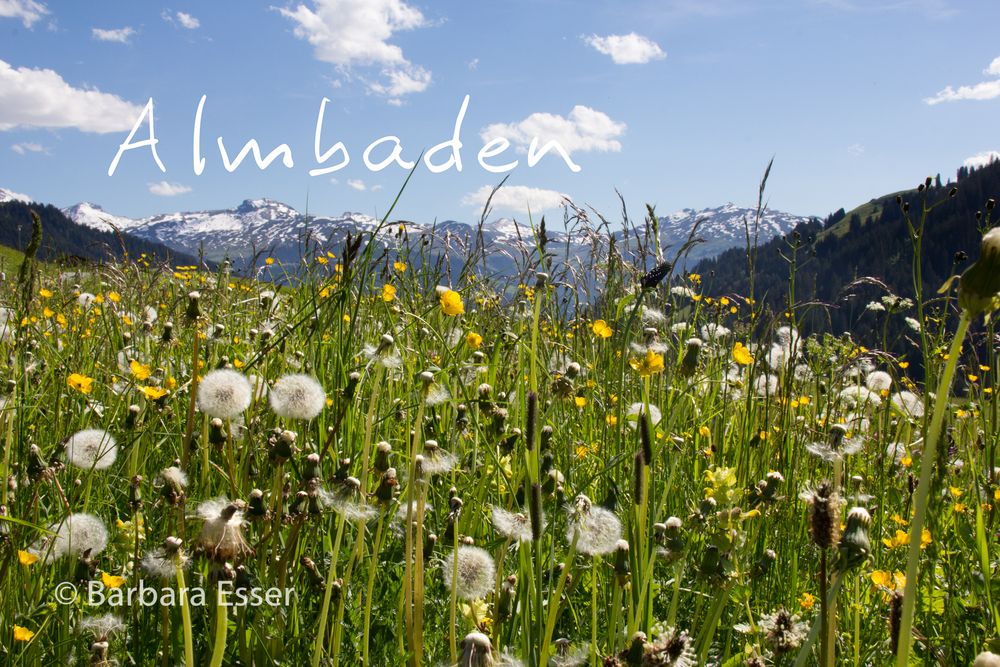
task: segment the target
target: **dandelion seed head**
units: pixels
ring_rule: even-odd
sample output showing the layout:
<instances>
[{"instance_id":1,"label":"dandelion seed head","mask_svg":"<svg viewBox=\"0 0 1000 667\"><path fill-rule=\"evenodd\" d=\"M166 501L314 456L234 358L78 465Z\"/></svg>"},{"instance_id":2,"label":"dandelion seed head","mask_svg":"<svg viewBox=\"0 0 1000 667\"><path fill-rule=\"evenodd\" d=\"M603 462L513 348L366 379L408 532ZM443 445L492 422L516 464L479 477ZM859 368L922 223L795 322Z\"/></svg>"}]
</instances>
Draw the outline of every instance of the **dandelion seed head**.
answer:
<instances>
[{"instance_id":1,"label":"dandelion seed head","mask_svg":"<svg viewBox=\"0 0 1000 667\"><path fill-rule=\"evenodd\" d=\"M78 622L75 629L79 633L85 633L89 634L99 641L105 641L111 636L124 630L125 625L121 619L111 613L101 615L85 617Z\"/></svg>"},{"instance_id":2,"label":"dandelion seed head","mask_svg":"<svg viewBox=\"0 0 1000 667\"><path fill-rule=\"evenodd\" d=\"M454 590L458 597L465 600L474 600L483 598L494 589L496 572L494 561L488 552L481 548L473 546L463 545L446 557L442 565L442 571L446 585L450 591ZM457 560L457 574L454 568Z\"/></svg>"},{"instance_id":3,"label":"dandelion seed head","mask_svg":"<svg viewBox=\"0 0 1000 667\"><path fill-rule=\"evenodd\" d=\"M424 442L423 460L423 464L422 468L424 475L437 475L444 474L452 470L456 465L458 460L455 455L439 447L437 441L433 440L428 440Z\"/></svg>"},{"instance_id":4,"label":"dandelion seed head","mask_svg":"<svg viewBox=\"0 0 1000 667\"><path fill-rule=\"evenodd\" d=\"M290 374L280 377L269 392L269 401L272 409L279 417L307 421L313 419L321 413L326 403L326 395L324 389L316 379L304 374Z\"/></svg>"},{"instance_id":5,"label":"dandelion seed head","mask_svg":"<svg viewBox=\"0 0 1000 667\"><path fill-rule=\"evenodd\" d=\"M802 643L808 633L808 626L800 621L800 616L791 614L783 608L779 607L775 612L761 616L759 623L760 629L764 636L765 644L777 655L783 655L797 649Z\"/></svg>"},{"instance_id":6,"label":"dandelion seed head","mask_svg":"<svg viewBox=\"0 0 1000 667\"><path fill-rule=\"evenodd\" d=\"M30 548L29 552L44 559L45 563L52 562L66 556L85 556L94 557L102 552L108 544L108 532L102 520L94 515L85 513L76 513L68 516L61 522L51 524L48 528L49 533Z\"/></svg>"},{"instance_id":7,"label":"dandelion seed head","mask_svg":"<svg viewBox=\"0 0 1000 667\"><path fill-rule=\"evenodd\" d=\"M892 385L892 378L886 371L873 371L866 376L865 383L868 389L873 392L879 393L883 391L888 391Z\"/></svg>"},{"instance_id":8,"label":"dandelion seed head","mask_svg":"<svg viewBox=\"0 0 1000 667\"><path fill-rule=\"evenodd\" d=\"M198 387L197 402L198 408L207 415L223 419L232 419L238 416L249 407L252 399L252 389L246 377L237 371L226 369L218 369L209 372L202 379Z\"/></svg>"},{"instance_id":9,"label":"dandelion seed head","mask_svg":"<svg viewBox=\"0 0 1000 667\"><path fill-rule=\"evenodd\" d=\"M732 332L726 327L716 323L707 323L701 327L700 331L702 339L712 342L718 342L730 336Z\"/></svg>"},{"instance_id":10,"label":"dandelion seed head","mask_svg":"<svg viewBox=\"0 0 1000 667\"><path fill-rule=\"evenodd\" d=\"M580 495L576 499L567 528L567 540L571 542L575 541L577 551L589 555L606 555L615 551L617 544L622 534L622 526L620 521L614 513L604 507L593 505L588 497Z\"/></svg>"},{"instance_id":11,"label":"dandelion seed head","mask_svg":"<svg viewBox=\"0 0 1000 667\"><path fill-rule=\"evenodd\" d=\"M630 405L626 413L626 424L632 428L637 428L640 414L644 413L645 407L643 403L639 402ZM660 422L662 418L662 414L658 407L652 404L648 405L650 421L655 428Z\"/></svg>"},{"instance_id":12,"label":"dandelion seed head","mask_svg":"<svg viewBox=\"0 0 1000 667\"><path fill-rule=\"evenodd\" d=\"M517 540L521 542L530 542L532 539L532 528L530 515L523 513L516 513L510 512L498 506L494 506L492 510L492 517L494 526L497 532L508 539ZM542 529L544 529L544 517L542 520Z\"/></svg>"},{"instance_id":13,"label":"dandelion seed head","mask_svg":"<svg viewBox=\"0 0 1000 667\"><path fill-rule=\"evenodd\" d=\"M196 513L204 522L199 538L199 544L213 557L221 562L243 554L250 549L242 533L245 504L240 501L230 502L224 496L202 502L196 509Z\"/></svg>"},{"instance_id":14,"label":"dandelion seed head","mask_svg":"<svg viewBox=\"0 0 1000 667\"><path fill-rule=\"evenodd\" d=\"M977 655L973 664L973 667L1000 667L1000 655L998 655L988 651L984 651Z\"/></svg>"},{"instance_id":15,"label":"dandelion seed head","mask_svg":"<svg viewBox=\"0 0 1000 667\"><path fill-rule=\"evenodd\" d=\"M911 419L921 419L924 415L924 407L923 400L918 396L912 392L904 390L891 395L891 405L901 414Z\"/></svg>"},{"instance_id":16,"label":"dandelion seed head","mask_svg":"<svg viewBox=\"0 0 1000 667\"><path fill-rule=\"evenodd\" d=\"M83 469L105 470L115 462L117 455L117 444L114 438L104 430L96 429L86 429L76 433L69 438L65 445L66 458L71 465Z\"/></svg>"}]
</instances>

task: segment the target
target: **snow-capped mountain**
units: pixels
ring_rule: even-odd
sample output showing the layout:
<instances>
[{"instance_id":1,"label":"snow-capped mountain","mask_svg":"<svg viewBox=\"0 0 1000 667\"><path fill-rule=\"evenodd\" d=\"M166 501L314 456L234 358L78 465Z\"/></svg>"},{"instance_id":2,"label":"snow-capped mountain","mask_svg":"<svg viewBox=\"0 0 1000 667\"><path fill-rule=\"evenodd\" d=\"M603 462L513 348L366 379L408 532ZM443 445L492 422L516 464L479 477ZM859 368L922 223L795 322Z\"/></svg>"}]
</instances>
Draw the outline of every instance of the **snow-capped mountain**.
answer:
<instances>
[{"instance_id":1,"label":"snow-capped mountain","mask_svg":"<svg viewBox=\"0 0 1000 667\"><path fill-rule=\"evenodd\" d=\"M113 215L104 211L100 206L87 202L82 202L63 210L63 214L78 224L102 231L113 231L113 228L123 232L137 225L137 221L130 218Z\"/></svg>"},{"instance_id":2,"label":"snow-capped mountain","mask_svg":"<svg viewBox=\"0 0 1000 667\"><path fill-rule=\"evenodd\" d=\"M203 211L166 213L138 219L114 215L91 203L84 202L63 210L67 217L82 225L104 230L114 227L138 238L161 243L177 251L217 261L228 257L237 263L261 252L286 262L297 262L309 242L324 247L338 246L350 234L375 231L379 221L364 214L348 212L332 216L308 216L279 201L262 198L245 200L234 208ZM689 252L687 265L745 243L744 219L754 220L755 210L730 204L701 210L684 209L660 218L660 242L665 257L672 258L687 239L693 227L699 222L696 237L705 240ZM477 231L474 226L454 221L439 222L432 225L407 221L396 221L379 232L380 243L387 246L404 233L412 241L424 236L434 248L447 247L453 251L476 242ZM527 221L500 218L486 223L481 230L483 243L490 249L516 249L535 246L535 234ZM555 229L549 224L546 233L551 248L559 247L573 255L584 255L593 244L594 234L583 231ZM786 233L808 218L767 210L760 223L759 240L762 244L777 235ZM614 233L620 243L627 239L621 230Z\"/></svg>"},{"instance_id":3,"label":"snow-capped mountain","mask_svg":"<svg viewBox=\"0 0 1000 667\"><path fill-rule=\"evenodd\" d=\"M32 198L26 195L2 188L0 188L0 203L12 201L22 201L28 203L32 202Z\"/></svg>"},{"instance_id":4,"label":"snow-capped mountain","mask_svg":"<svg viewBox=\"0 0 1000 667\"><path fill-rule=\"evenodd\" d=\"M700 221L695 237L705 240L692 248L688 256L687 264L691 266L699 260L716 256L727 249L746 245L745 220L749 225L752 242L755 231L756 209L740 207L730 202L722 206L697 211L687 208L660 218L660 233L661 243L675 250L664 254L671 257L687 240L693 227ZM800 223L807 222L811 218L765 209L757 227L757 241L762 244L777 236L788 233Z\"/></svg>"}]
</instances>

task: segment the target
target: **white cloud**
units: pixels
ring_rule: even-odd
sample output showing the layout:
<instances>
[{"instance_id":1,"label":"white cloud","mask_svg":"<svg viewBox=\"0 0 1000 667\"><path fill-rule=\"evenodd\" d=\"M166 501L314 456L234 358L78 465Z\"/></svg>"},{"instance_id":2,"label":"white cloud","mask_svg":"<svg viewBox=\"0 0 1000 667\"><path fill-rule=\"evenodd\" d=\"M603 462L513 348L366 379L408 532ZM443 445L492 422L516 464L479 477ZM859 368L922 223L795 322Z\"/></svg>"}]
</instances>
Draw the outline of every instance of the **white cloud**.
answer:
<instances>
[{"instance_id":1,"label":"white cloud","mask_svg":"<svg viewBox=\"0 0 1000 667\"><path fill-rule=\"evenodd\" d=\"M35 0L0 0L0 18L16 18L21 19L25 27L29 28L36 22L49 13L47 7L42 3Z\"/></svg>"},{"instance_id":2,"label":"white cloud","mask_svg":"<svg viewBox=\"0 0 1000 667\"><path fill-rule=\"evenodd\" d=\"M178 11L176 14L176 18L182 27L189 29L196 29L200 27L200 21L193 16L184 12Z\"/></svg>"},{"instance_id":3,"label":"white cloud","mask_svg":"<svg viewBox=\"0 0 1000 667\"><path fill-rule=\"evenodd\" d=\"M356 66L380 66L384 82L367 83L371 91L398 100L399 96L425 90L431 82L431 72L406 60L400 47L389 42L395 32L423 27L428 24L422 13L402 0L313 0L314 9L301 3L294 8L277 8L281 14L295 23L294 35L309 42L314 48L314 56L319 60L346 69Z\"/></svg>"},{"instance_id":4,"label":"white cloud","mask_svg":"<svg viewBox=\"0 0 1000 667\"><path fill-rule=\"evenodd\" d=\"M468 70L472 71L476 70L479 64L480 60L479 58L475 58L467 63Z\"/></svg>"},{"instance_id":5,"label":"white cloud","mask_svg":"<svg viewBox=\"0 0 1000 667\"><path fill-rule=\"evenodd\" d=\"M69 84L56 72L50 69L15 68L0 59L0 131L9 130L18 126L55 128L72 127L85 132L104 133L130 130L143 108L111 94L94 89L75 88Z\"/></svg>"},{"instance_id":6,"label":"white cloud","mask_svg":"<svg viewBox=\"0 0 1000 667\"><path fill-rule=\"evenodd\" d=\"M149 192L155 195L167 197L175 196L185 194L191 192L191 187L178 183L173 183L166 181L159 181L161 182L149 183L148 186Z\"/></svg>"},{"instance_id":7,"label":"white cloud","mask_svg":"<svg viewBox=\"0 0 1000 667\"><path fill-rule=\"evenodd\" d=\"M134 28L127 26L119 29L107 29L93 28L92 33L93 37L100 41L125 43L129 43L131 38L136 32Z\"/></svg>"},{"instance_id":8,"label":"white cloud","mask_svg":"<svg viewBox=\"0 0 1000 667\"><path fill-rule=\"evenodd\" d=\"M485 143L497 137L505 137L524 151L534 137L538 137L541 146L550 141L556 141L570 154L577 151L617 152L621 150L621 144L617 139L626 131L626 125L615 121L602 112L577 104L566 117L550 113L536 112L519 122L506 124L500 123L490 125L480 132L481 137Z\"/></svg>"},{"instance_id":9,"label":"white cloud","mask_svg":"<svg viewBox=\"0 0 1000 667\"><path fill-rule=\"evenodd\" d=\"M429 85L431 81L431 72L419 66L410 64L402 67L385 69L381 72L386 79L385 83L375 82L370 82L369 87L373 92L384 95L395 100L404 95L424 91Z\"/></svg>"},{"instance_id":10,"label":"white cloud","mask_svg":"<svg viewBox=\"0 0 1000 667\"><path fill-rule=\"evenodd\" d=\"M978 168L986 166L993 162L993 161L1000 160L1000 152L992 150L978 153L964 160L963 166L971 168Z\"/></svg>"},{"instance_id":11,"label":"white cloud","mask_svg":"<svg viewBox=\"0 0 1000 667\"><path fill-rule=\"evenodd\" d=\"M615 64L644 64L654 60L664 59L666 54L657 43L633 32L625 35L610 35L603 37L592 35L583 38L586 43L601 53L610 56Z\"/></svg>"},{"instance_id":12,"label":"white cloud","mask_svg":"<svg viewBox=\"0 0 1000 667\"><path fill-rule=\"evenodd\" d=\"M864 154L865 150L865 146L859 143L854 143L847 147L847 152L854 157L858 157Z\"/></svg>"},{"instance_id":13,"label":"white cloud","mask_svg":"<svg viewBox=\"0 0 1000 667\"><path fill-rule=\"evenodd\" d=\"M524 212L530 211L534 213L546 210L560 208L563 202L568 196L557 191L523 186L504 186L498 190L490 201L491 206L495 208ZM469 206L485 206L494 187L486 185L462 198L462 204Z\"/></svg>"},{"instance_id":14,"label":"white cloud","mask_svg":"<svg viewBox=\"0 0 1000 667\"><path fill-rule=\"evenodd\" d=\"M165 9L161 14L162 19L167 22L174 25L179 25L186 29L193 30L200 27L200 21L192 15L181 11L173 11L169 9Z\"/></svg>"},{"instance_id":15,"label":"white cloud","mask_svg":"<svg viewBox=\"0 0 1000 667\"><path fill-rule=\"evenodd\" d=\"M48 154L49 150L43 145L33 142L22 142L11 145L11 150L20 155L24 155L29 152L34 153L39 153Z\"/></svg>"},{"instance_id":16,"label":"white cloud","mask_svg":"<svg viewBox=\"0 0 1000 667\"><path fill-rule=\"evenodd\" d=\"M973 85L966 85L955 88L949 85L935 95L924 100L929 105L934 105L944 102L951 102L965 100L988 100L1000 97L1000 78L994 80L981 82ZM984 71L984 74L1000 77L1000 57L996 57Z\"/></svg>"},{"instance_id":17,"label":"white cloud","mask_svg":"<svg viewBox=\"0 0 1000 667\"><path fill-rule=\"evenodd\" d=\"M367 189L365 184L363 180L359 179L349 179L346 184L353 189L359 191L364 191Z\"/></svg>"}]
</instances>

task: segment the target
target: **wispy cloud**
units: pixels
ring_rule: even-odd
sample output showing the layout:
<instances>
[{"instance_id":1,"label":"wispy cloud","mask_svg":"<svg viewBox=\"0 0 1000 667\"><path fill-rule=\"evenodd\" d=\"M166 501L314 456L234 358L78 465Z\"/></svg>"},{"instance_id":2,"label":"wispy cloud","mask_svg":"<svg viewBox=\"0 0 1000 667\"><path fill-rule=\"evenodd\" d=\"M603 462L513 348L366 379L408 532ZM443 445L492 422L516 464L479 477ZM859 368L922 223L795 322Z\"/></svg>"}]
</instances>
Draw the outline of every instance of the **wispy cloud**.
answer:
<instances>
[{"instance_id":1,"label":"wispy cloud","mask_svg":"<svg viewBox=\"0 0 1000 667\"><path fill-rule=\"evenodd\" d=\"M49 149L42 145L34 142L22 142L11 145L11 150L20 155L24 155L28 153L34 153L49 154Z\"/></svg>"},{"instance_id":2,"label":"wispy cloud","mask_svg":"<svg viewBox=\"0 0 1000 667\"><path fill-rule=\"evenodd\" d=\"M865 153L865 146L859 143L853 143L847 147L847 152L851 155L855 157L859 157Z\"/></svg>"},{"instance_id":3,"label":"wispy cloud","mask_svg":"<svg viewBox=\"0 0 1000 667\"><path fill-rule=\"evenodd\" d=\"M166 181L159 181L161 182L149 183L148 186L149 192L155 195L167 197L182 195L191 192L191 187L178 183L173 183Z\"/></svg>"},{"instance_id":4,"label":"wispy cloud","mask_svg":"<svg viewBox=\"0 0 1000 667\"><path fill-rule=\"evenodd\" d=\"M615 64L643 64L666 58L666 54L657 43L645 37L633 32L625 35L610 35L603 37L596 35L587 36L583 38L585 42L599 52L611 57Z\"/></svg>"},{"instance_id":5,"label":"wispy cloud","mask_svg":"<svg viewBox=\"0 0 1000 667\"><path fill-rule=\"evenodd\" d=\"M21 127L75 128L85 132L102 133L130 130L143 108L114 95L93 88L85 89L72 87L56 72L50 69L15 68L0 59L0 131Z\"/></svg>"},{"instance_id":6,"label":"wispy cloud","mask_svg":"<svg viewBox=\"0 0 1000 667\"><path fill-rule=\"evenodd\" d=\"M129 26L117 29L108 29L92 28L92 36L99 41L125 43L129 43L132 36L136 34L136 30Z\"/></svg>"},{"instance_id":7,"label":"wispy cloud","mask_svg":"<svg viewBox=\"0 0 1000 667\"><path fill-rule=\"evenodd\" d=\"M349 187L355 190L360 191L364 191L367 189L366 185L363 180L359 179L349 179L346 183Z\"/></svg>"},{"instance_id":8,"label":"wispy cloud","mask_svg":"<svg viewBox=\"0 0 1000 667\"><path fill-rule=\"evenodd\" d=\"M986 166L995 161L1000 160L1000 152L993 150L978 153L965 159L963 163L963 166L971 168L978 168Z\"/></svg>"},{"instance_id":9,"label":"wispy cloud","mask_svg":"<svg viewBox=\"0 0 1000 667\"><path fill-rule=\"evenodd\" d=\"M423 91L430 85L432 77L430 71L409 61L400 47L389 42L395 33L427 26L428 22L420 11L403 0L313 0L312 8L302 3L293 8L277 8L280 13L295 24L294 35L309 42L314 48L314 56L320 61L330 63L346 70L355 67L380 67L380 81L366 82L371 91L397 101L402 96Z\"/></svg>"},{"instance_id":10,"label":"wispy cloud","mask_svg":"<svg viewBox=\"0 0 1000 667\"><path fill-rule=\"evenodd\" d=\"M167 22L181 27L186 29L193 30L200 27L200 21L192 15L181 11L173 11L168 9L161 12L161 17Z\"/></svg>"},{"instance_id":11,"label":"wispy cloud","mask_svg":"<svg viewBox=\"0 0 1000 667\"><path fill-rule=\"evenodd\" d=\"M25 27L31 28L33 24L49 14L49 11L44 4L35 0L0 0L0 18L15 18L21 20Z\"/></svg>"},{"instance_id":12,"label":"wispy cloud","mask_svg":"<svg viewBox=\"0 0 1000 667\"><path fill-rule=\"evenodd\" d=\"M960 85L957 89L952 86L948 86L931 97L925 98L925 104L934 105L944 102L951 102L965 100L988 100L1000 97L1000 78L985 81L972 85ZM996 57L987 67L983 73L989 76L1000 77L1000 58Z\"/></svg>"},{"instance_id":13,"label":"wispy cloud","mask_svg":"<svg viewBox=\"0 0 1000 667\"><path fill-rule=\"evenodd\" d=\"M533 139L538 136L540 142L557 141L568 153L592 151L605 152L619 152L622 146L618 138L624 134L626 127L625 123L615 121L604 113L582 105L576 105L566 117L551 113L537 112L518 122L506 124L500 123L490 125L481 131L481 138L486 142L498 137L505 137L523 152Z\"/></svg>"},{"instance_id":14,"label":"wispy cloud","mask_svg":"<svg viewBox=\"0 0 1000 667\"><path fill-rule=\"evenodd\" d=\"M518 185L501 187L490 200L490 195L493 191L493 187L486 185L473 192L466 195L462 200L463 205L483 207L489 199L492 208L521 212L537 212L559 208L568 196L557 191Z\"/></svg>"}]
</instances>

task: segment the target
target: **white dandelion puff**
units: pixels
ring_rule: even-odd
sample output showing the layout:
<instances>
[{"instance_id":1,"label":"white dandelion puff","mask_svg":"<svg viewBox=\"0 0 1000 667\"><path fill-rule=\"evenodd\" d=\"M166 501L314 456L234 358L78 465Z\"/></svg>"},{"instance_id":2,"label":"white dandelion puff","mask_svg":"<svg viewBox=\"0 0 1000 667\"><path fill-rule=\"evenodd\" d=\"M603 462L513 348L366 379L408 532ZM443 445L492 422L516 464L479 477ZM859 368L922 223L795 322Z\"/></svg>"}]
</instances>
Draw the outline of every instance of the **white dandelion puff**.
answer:
<instances>
[{"instance_id":1,"label":"white dandelion puff","mask_svg":"<svg viewBox=\"0 0 1000 667\"><path fill-rule=\"evenodd\" d=\"M103 470L108 468L115 462L117 455L117 444L114 438L104 430L96 429L87 429L78 432L68 438L65 445L66 458L71 465L83 469Z\"/></svg>"},{"instance_id":2,"label":"white dandelion puff","mask_svg":"<svg viewBox=\"0 0 1000 667\"><path fill-rule=\"evenodd\" d=\"M630 406L626 412L626 424L633 428L638 426L640 414L644 413L647 406L640 402L630 404ZM650 404L648 408L650 420L654 428L659 424L662 418L662 414L657 406Z\"/></svg>"},{"instance_id":3,"label":"white dandelion puff","mask_svg":"<svg viewBox=\"0 0 1000 667\"><path fill-rule=\"evenodd\" d=\"M703 325L700 330L702 339L712 342L717 342L731 335L731 331L724 326L716 323L708 323Z\"/></svg>"},{"instance_id":4,"label":"white dandelion puff","mask_svg":"<svg viewBox=\"0 0 1000 667\"><path fill-rule=\"evenodd\" d=\"M279 378L269 392L269 401L272 409L278 416L289 419L310 420L318 416L325 406L326 402L326 395L324 389L315 378L303 374L290 374Z\"/></svg>"},{"instance_id":5,"label":"white dandelion puff","mask_svg":"<svg viewBox=\"0 0 1000 667\"><path fill-rule=\"evenodd\" d=\"M108 544L108 532L102 520L92 514L82 513L68 515L62 522L51 524L48 528L49 534L29 549L31 553L43 558L45 562L52 562L67 555L93 557L102 552Z\"/></svg>"},{"instance_id":6,"label":"white dandelion puff","mask_svg":"<svg viewBox=\"0 0 1000 667\"><path fill-rule=\"evenodd\" d=\"M437 441L433 440L428 440L424 442L423 463L422 469L424 476L437 475L446 473L452 470L457 463L457 457L453 454L439 447Z\"/></svg>"},{"instance_id":7,"label":"white dandelion puff","mask_svg":"<svg viewBox=\"0 0 1000 667\"><path fill-rule=\"evenodd\" d=\"M236 371L227 369L218 369L208 372L201 381L198 388L197 403L199 409L209 416L224 419L232 419L238 416L249 407L252 397L252 389L245 376Z\"/></svg>"},{"instance_id":8,"label":"white dandelion puff","mask_svg":"<svg viewBox=\"0 0 1000 667\"><path fill-rule=\"evenodd\" d=\"M476 600L484 597L493 590L495 584L496 572L494 561L488 552L481 548L472 546L463 545L446 557L441 565L445 583L449 590L454 591L459 598L466 600Z\"/></svg>"},{"instance_id":9,"label":"white dandelion puff","mask_svg":"<svg viewBox=\"0 0 1000 667\"><path fill-rule=\"evenodd\" d=\"M492 506L492 518L494 527L499 534L509 539L529 543L532 539L532 528L531 519L528 514L510 512L498 506ZM541 529L544 529L544 518L543 516Z\"/></svg>"},{"instance_id":10,"label":"white dandelion puff","mask_svg":"<svg viewBox=\"0 0 1000 667\"><path fill-rule=\"evenodd\" d=\"M866 376L865 383L868 389L873 392L880 393L884 391L888 391L892 385L892 378L886 371L873 371Z\"/></svg>"},{"instance_id":11,"label":"white dandelion puff","mask_svg":"<svg viewBox=\"0 0 1000 667\"><path fill-rule=\"evenodd\" d=\"M912 392L905 390L892 394L890 401L893 407L896 411L909 418L914 419L918 419L924 417L924 405L923 400L919 396Z\"/></svg>"},{"instance_id":12,"label":"white dandelion puff","mask_svg":"<svg viewBox=\"0 0 1000 667\"><path fill-rule=\"evenodd\" d=\"M238 501L231 502L222 496L202 503L197 508L196 513L204 522L199 538L199 544L212 556L221 562L243 554L250 549L242 533L245 503Z\"/></svg>"},{"instance_id":13,"label":"white dandelion puff","mask_svg":"<svg viewBox=\"0 0 1000 667\"><path fill-rule=\"evenodd\" d=\"M570 512L570 520L567 527L567 540L576 544L576 551L589 555L604 555L612 553L616 548L622 534L622 526L620 521L614 513L602 507L593 505L589 498L583 495L578 495Z\"/></svg>"},{"instance_id":14,"label":"white dandelion puff","mask_svg":"<svg viewBox=\"0 0 1000 667\"><path fill-rule=\"evenodd\" d=\"M76 626L77 633L86 633L92 635L95 639L100 641L105 640L112 635L120 632L125 629L125 625L120 618L112 614L102 614L104 615L92 616L81 619Z\"/></svg>"}]
</instances>

